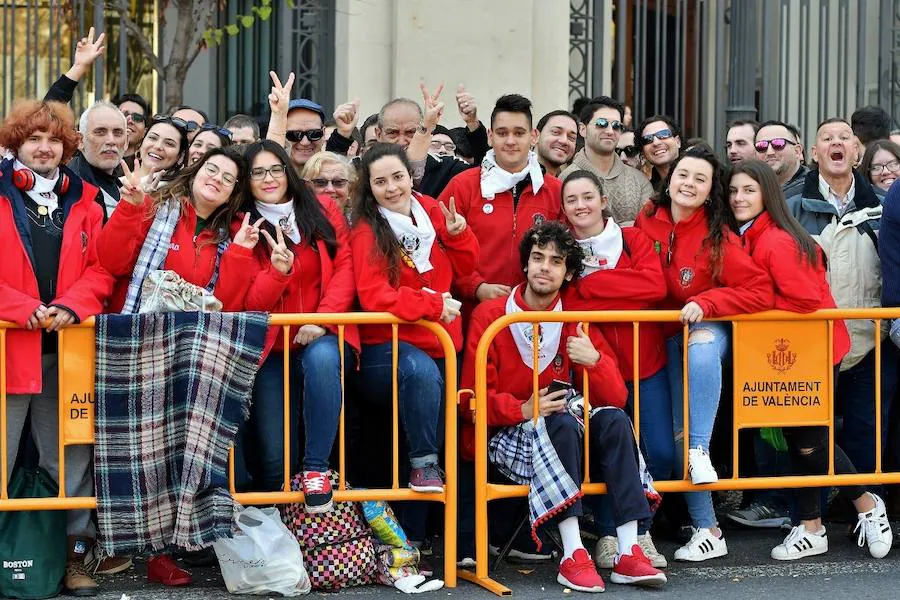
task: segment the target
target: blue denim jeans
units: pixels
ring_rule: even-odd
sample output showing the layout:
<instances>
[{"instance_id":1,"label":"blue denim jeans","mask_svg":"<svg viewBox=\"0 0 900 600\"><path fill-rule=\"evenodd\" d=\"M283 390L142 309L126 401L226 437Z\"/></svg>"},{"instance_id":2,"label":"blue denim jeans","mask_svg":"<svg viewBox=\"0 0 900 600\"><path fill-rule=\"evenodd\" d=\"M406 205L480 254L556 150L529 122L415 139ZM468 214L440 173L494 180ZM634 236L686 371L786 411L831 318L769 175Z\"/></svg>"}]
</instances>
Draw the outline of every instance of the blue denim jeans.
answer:
<instances>
[{"instance_id":1,"label":"blue denim jeans","mask_svg":"<svg viewBox=\"0 0 900 600\"><path fill-rule=\"evenodd\" d=\"M289 389L290 393L291 473L297 473L300 460L298 436L300 429L301 405L305 443L303 457L303 470L327 471L329 458L337 431L341 406L340 356L338 349L338 338L333 335L326 335L291 353ZM236 472L241 465L246 466L246 473L238 474L238 482L245 485L252 478L254 487L265 491L280 490L283 485L283 467L284 445L283 439L284 407L283 389L284 357L283 352L273 352L259 369L253 391L250 417L238 439L235 452ZM344 343L345 367L349 372L354 364L351 347Z\"/></svg>"},{"instance_id":2,"label":"blue denim jeans","mask_svg":"<svg viewBox=\"0 0 900 600\"><path fill-rule=\"evenodd\" d=\"M444 359L434 359L413 345L398 341L398 392L399 416L407 441L411 469L438 463L438 454L443 432L444 382ZM386 410L390 410L392 399L392 342L387 342L376 345L364 345L361 356L360 367L361 386L370 402Z\"/></svg>"},{"instance_id":3,"label":"blue denim jeans","mask_svg":"<svg viewBox=\"0 0 900 600\"><path fill-rule=\"evenodd\" d=\"M689 425L689 448L701 447L708 452L722 388L722 369L729 345L731 326L729 322L702 322L691 325L688 343ZM684 366L682 362L684 343L682 332L668 339L666 343L668 356L667 369L672 403L673 429L676 441L675 466L678 473L683 472L683 427L684 423L683 398L683 380ZM716 521L710 492L692 492L685 494L685 500L695 528L715 528Z\"/></svg>"},{"instance_id":4,"label":"blue denim jeans","mask_svg":"<svg viewBox=\"0 0 900 600\"><path fill-rule=\"evenodd\" d=\"M675 461L675 448L672 430L672 404L666 369L639 381L640 399L640 445L650 473L654 480L661 481L672 479ZM616 536L611 504L606 495L588 497L586 501L594 513L598 536ZM629 394L626 406L633 407L634 386L632 382L625 382ZM644 534L649 527L650 520L639 523L639 533Z\"/></svg>"}]
</instances>

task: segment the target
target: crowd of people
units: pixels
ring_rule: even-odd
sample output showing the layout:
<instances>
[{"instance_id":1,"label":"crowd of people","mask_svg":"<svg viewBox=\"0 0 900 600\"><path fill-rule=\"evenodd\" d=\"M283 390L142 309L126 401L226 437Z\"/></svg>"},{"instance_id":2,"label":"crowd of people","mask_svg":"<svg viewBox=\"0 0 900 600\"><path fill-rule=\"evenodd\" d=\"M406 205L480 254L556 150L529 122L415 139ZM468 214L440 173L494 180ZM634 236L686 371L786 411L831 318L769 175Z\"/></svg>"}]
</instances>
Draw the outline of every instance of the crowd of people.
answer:
<instances>
[{"instance_id":1,"label":"crowd of people","mask_svg":"<svg viewBox=\"0 0 900 600\"><path fill-rule=\"evenodd\" d=\"M105 48L92 32L77 45L74 63L43 98L18 101L0 125L0 254L0 318L22 326L7 333L7 468L12 473L27 415L42 467L57 476L57 330L100 313L136 313L151 253L162 267L215 295L225 311L292 313L386 311L405 321L428 320L445 327L462 362L461 387L474 388L476 346L484 330L498 317L524 311L676 309L683 323L641 325L636 366L632 324L542 324L537 343L532 323L515 323L497 336L488 353L487 375L491 478L531 485L528 508L492 512L492 544L503 545L503 530L519 512L530 514L533 535L516 538L510 556L550 561L549 539L559 539L559 583L576 591L603 591L602 567L619 584L662 585L667 561L651 539L658 498L648 481L681 478L684 443L689 446L687 472L698 490L684 495L688 535L673 559L700 562L728 554L712 494L701 487L719 479L712 445L731 361L730 326L707 319L775 309L798 312L900 305L900 188L891 187L900 172L900 147L889 116L876 106L821 121L807 155L800 130L789 122L732 122L725 140L684 139L680 125L667 115L649 115L635 126L624 103L603 95L534 119L530 100L516 93L499 97L484 124L477 101L461 84L454 93L463 128L444 128L444 89L421 86L422 102L396 97L360 124L359 101L338 105L331 116L313 99L292 99L293 73L283 82L273 72L268 123L238 114L219 126L197 107L178 106L156 114L137 93L95 102L76 119L68 104L79 80ZM342 376L355 378L353 401L363 415L389 412L396 359L405 485L422 493L442 492L445 352L433 333L402 324L394 358L391 325L346 326L340 340L335 326L293 326L286 338L273 326L254 388L251 412L235 448L238 489L270 491L283 488L283 421L291 423L291 471L301 472L307 511L326 512L332 507L331 460L342 403ZM835 403L844 421L833 450L835 473L873 472L879 450L890 467L900 467L893 400L897 385L898 349L883 343L878 363L874 320L834 322ZM790 561L828 551L819 490L753 493L728 519L753 527L790 527L770 557ZM784 428L785 453L754 432L751 444L757 475L782 475L785 456L796 474L826 474L829 460L827 427ZM66 589L80 596L97 593L95 575L128 569L132 559L92 553L96 532L89 511L68 511ZM854 512L858 543L879 559L890 551L892 536L882 489L851 486L839 490ZM460 565L472 566L474 517L471 512L474 447L472 406L460 405ZM90 447L66 448L66 496L91 496L93 491ZM189 584L192 577L164 552L148 559L149 580L172 586ZM608 485L609 494L582 500L584 420L590 420L591 477ZM399 516L412 540L427 538L427 513L412 506ZM284 415L284 353L290 349L291 413ZM631 433L635 389L640 389L640 448ZM581 540L587 512L598 540L592 556ZM683 386L685 368L689 385L689 438L684 440ZM881 402L884 448L875 450L875 412ZM572 400L589 391L591 413ZM540 390L532 394L535 344ZM713 148L724 143L728 162L721 162Z\"/></svg>"}]
</instances>

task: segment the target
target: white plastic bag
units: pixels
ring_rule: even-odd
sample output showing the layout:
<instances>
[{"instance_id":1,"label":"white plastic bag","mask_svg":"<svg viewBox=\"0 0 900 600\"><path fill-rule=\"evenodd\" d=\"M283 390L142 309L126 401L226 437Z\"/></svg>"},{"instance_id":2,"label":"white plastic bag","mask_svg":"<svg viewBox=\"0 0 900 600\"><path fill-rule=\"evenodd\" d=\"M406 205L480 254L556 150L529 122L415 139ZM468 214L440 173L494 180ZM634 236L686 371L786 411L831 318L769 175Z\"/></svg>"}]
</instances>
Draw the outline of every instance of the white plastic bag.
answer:
<instances>
[{"instance_id":1,"label":"white plastic bag","mask_svg":"<svg viewBox=\"0 0 900 600\"><path fill-rule=\"evenodd\" d=\"M310 580L304 566L299 543L282 522L277 508L272 507L261 509L254 507L247 507L236 512L233 528L235 537L219 539L213 545L227 589L231 594L267 594L276 593L285 596L295 596L309 593L311 588Z\"/></svg>"}]
</instances>

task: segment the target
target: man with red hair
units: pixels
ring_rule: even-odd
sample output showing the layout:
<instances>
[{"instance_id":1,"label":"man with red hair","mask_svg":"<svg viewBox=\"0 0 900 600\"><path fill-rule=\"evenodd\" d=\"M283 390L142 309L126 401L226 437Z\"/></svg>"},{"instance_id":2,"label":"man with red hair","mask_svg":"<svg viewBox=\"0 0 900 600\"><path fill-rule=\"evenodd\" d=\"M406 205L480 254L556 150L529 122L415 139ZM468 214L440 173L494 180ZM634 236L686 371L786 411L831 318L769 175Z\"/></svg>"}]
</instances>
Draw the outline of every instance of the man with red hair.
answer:
<instances>
[{"instance_id":1,"label":"man with red hair","mask_svg":"<svg viewBox=\"0 0 900 600\"><path fill-rule=\"evenodd\" d=\"M103 222L103 210L96 200L100 190L83 181L62 164L73 156L78 142L72 110L62 103L28 100L17 103L0 127L0 145L9 149L13 156L0 162L0 285L0 320L12 321L24 328L7 332L6 370L8 474L14 466L26 416L31 411L31 433L39 453L39 464L56 480L58 476L58 412L57 339L54 331L103 311L103 302L111 294L113 279L96 264L96 242ZM97 584L87 573L82 562L96 532L88 510L68 511L67 567L63 586L72 594L82 596L96 595ZM66 454L66 496L92 496L93 490L91 471L92 453L91 446L68 446Z\"/></svg>"}]
</instances>

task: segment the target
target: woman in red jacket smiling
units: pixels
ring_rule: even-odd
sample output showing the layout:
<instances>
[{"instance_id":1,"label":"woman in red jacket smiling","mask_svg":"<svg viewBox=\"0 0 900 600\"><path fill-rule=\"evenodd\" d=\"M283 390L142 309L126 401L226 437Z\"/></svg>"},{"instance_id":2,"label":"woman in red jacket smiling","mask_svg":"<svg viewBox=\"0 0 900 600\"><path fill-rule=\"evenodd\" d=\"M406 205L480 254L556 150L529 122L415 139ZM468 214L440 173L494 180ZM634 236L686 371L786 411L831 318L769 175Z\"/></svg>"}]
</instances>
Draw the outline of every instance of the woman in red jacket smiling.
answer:
<instances>
[{"instance_id":1,"label":"woman in red jacket smiling","mask_svg":"<svg viewBox=\"0 0 900 600\"><path fill-rule=\"evenodd\" d=\"M340 208L327 196L316 197L291 166L289 158L281 145L268 139L248 145L244 153L249 165L244 208L253 223L263 217L261 232L268 246L259 245L255 254L260 271L247 295L245 309L287 313L342 313L352 309L355 293L348 229ZM289 342L292 352L292 404L302 398L305 439L302 483L307 510L314 513L328 511L332 505L332 491L328 473L328 461L337 431L341 405L341 352L336 329L308 324L291 328ZM283 478L283 341L279 327L272 327L270 336L276 350L262 364L255 383L250 418L239 445L248 467L255 466L256 487L267 491L281 489ZM359 338L356 328L347 326L345 330L344 363L348 371L354 365L349 343L359 350ZM299 430L299 412L291 410L291 436ZM299 462L299 447L295 437L291 449L292 463Z\"/></svg>"},{"instance_id":2,"label":"woman in red jacket smiling","mask_svg":"<svg viewBox=\"0 0 900 600\"><path fill-rule=\"evenodd\" d=\"M729 183L729 204L739 225L744 244L754 260L771 274L774 284L776 309L805 313L836 306L827 281L823 255L813 239L789 212L782 190L772 169L759 160L745 160L735 166ZM819 489L803 488L795 491L799 523L771 553L772 558L779 560L792 560L825 553L829 547L821 518ZM883 501L877 495L866 492L864 486L839 487L840 492L853 503L859 515L859 546L865 541L872 556L878 558L885 556L891 547L892 536ZM792 459L809 474L825 474L828 468L828 433L825 427L784 428L784 434ZM833 340L834 379L836 384L840 362L850 347L850 339L843 321L835 321ZM856 469L841 447L834 444L835 473L856 473Z\"/></svg>"},{"instance_id":3,"label":"woman in red jacket smiling","mask_svg":"<svg viewBox=\"0 0 900 600\"><path fill-rule=\"evenodd\" d=\"M727 356L730 326L722 322L700 322L706 317L721 317L770 309L774 303L771 278L745 252L733 230L734 219L724 202L723 169L714 154L698 146L687 151L671 166L658 195L639 213L635 225L649 235L659 256L667 285L667 296L661 307L681 309L681 321L691 327L687 342L690 414L689 433L689 468L693 484L714 483L718 478L709 458L708 449L722 388L722 364ZM676 560L701 561L727 554L727 547L716 522L710 493L694 491L685 497L696 530L690 541L675 553ZM685 341L678 326L669 330L667 366L673 407L673 423L676 441L683 440L683 349ZM676 450L676 460L684 455Z\"/></svg>"},{"instance_id":4,"label":"woman in red jacket smiling","mask_svg":"<svg viewBox=\"0 0 900 600\"><path fill-rule=\"evenodd\" d=\"M606 198L601 181L592 172L581 170L571 173L564 181L562 189L562 209L573 233L584 253L582 274L564 292L566 310L643 310L652 308L666 296L666 284L651 239L634 227L621 227L608 215ZM643 323L640 328L638 378L640 397L641 443L646 454L648 470L655 480L671 480L675 459L675 447L672 432L672 406L666 369L665 340L659 323ZM610 345L620 366L628 391L627 413L633 414L634 380L634 337L632 323L601 323L596 325ZM591 497L600 538L594 556L600 568L612 568L617 551L615 526L606 496ZM662 568L667 565L665 558L657 551L647 530L643 529L638 540L654 567Z\"/></svg>"},{"instance_id":5,"label":"woman in red jacket smiling","mask_svg":"<svg viewBox=\"0 0 900 600\"><path fill-rule=\"evenodd\" d=\"M462 337L458 303L451 298L449 291L454 278L472 273L478 260L478 243L462 216L456 213L453 199L448 208L429 197L413 193L410 165L401 147L389 144L377 144L366 153L361 164L360 180L354 207L351 241L357 290L361 307L367 311L387 311L402 319L412 321L423 319L442 323L452 337L457 352L461 349ZM400 413L409 448L410 471L409 486L416 491L439 492L443 490L443 481L438 467L439 429L443 399L444 354L437 338L423 327L401 326L399 330L398 391ZM388 325L368 325L360 328L363 347L361 358L362 385L371 399L385 405L390 401L392 385L392 327Z\"/></svg>"}]
</instances>

